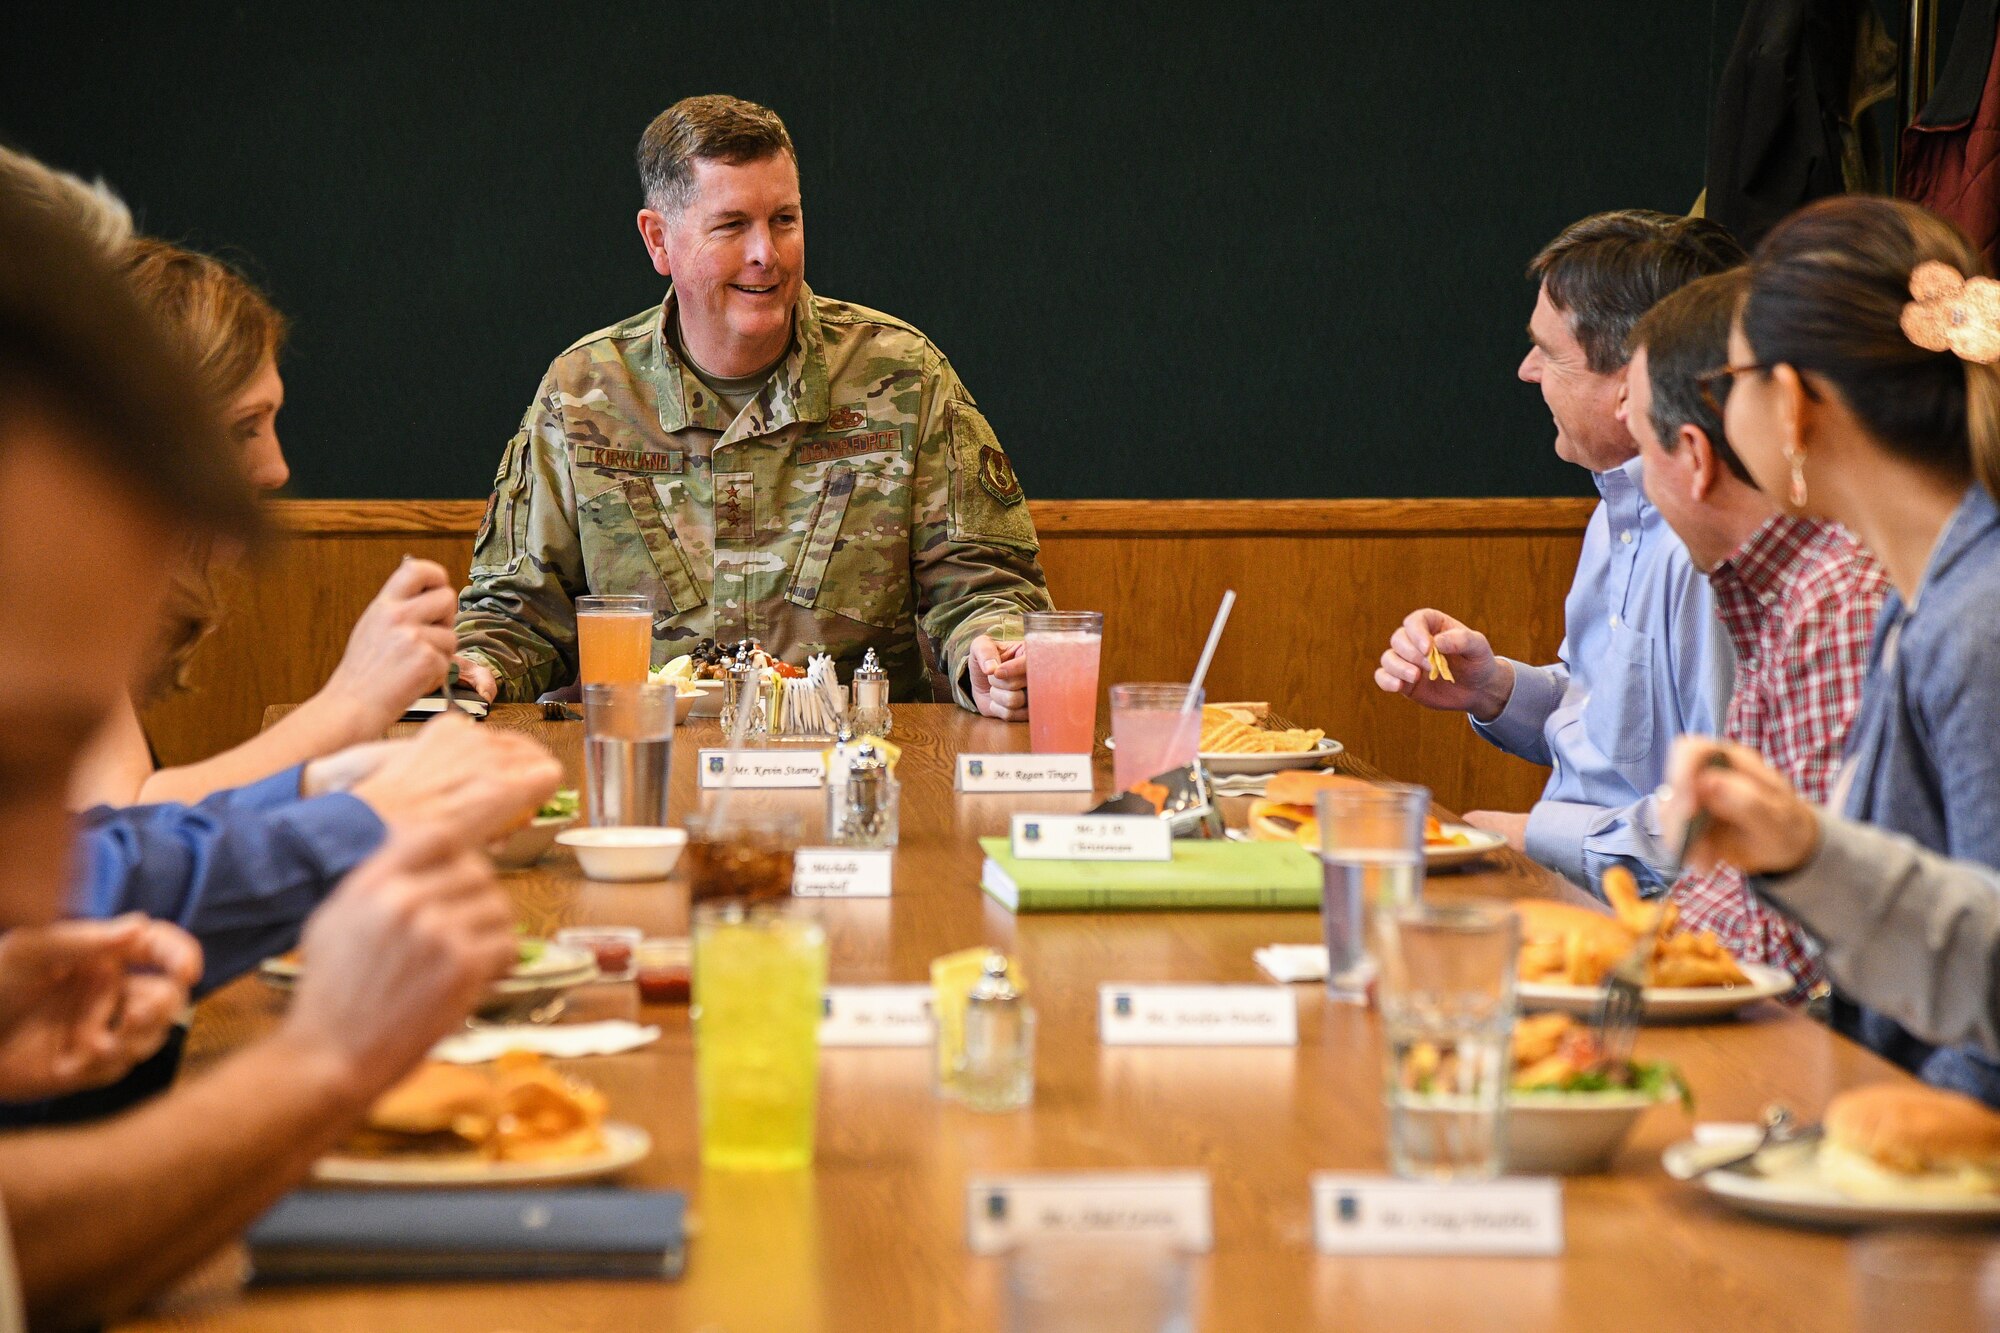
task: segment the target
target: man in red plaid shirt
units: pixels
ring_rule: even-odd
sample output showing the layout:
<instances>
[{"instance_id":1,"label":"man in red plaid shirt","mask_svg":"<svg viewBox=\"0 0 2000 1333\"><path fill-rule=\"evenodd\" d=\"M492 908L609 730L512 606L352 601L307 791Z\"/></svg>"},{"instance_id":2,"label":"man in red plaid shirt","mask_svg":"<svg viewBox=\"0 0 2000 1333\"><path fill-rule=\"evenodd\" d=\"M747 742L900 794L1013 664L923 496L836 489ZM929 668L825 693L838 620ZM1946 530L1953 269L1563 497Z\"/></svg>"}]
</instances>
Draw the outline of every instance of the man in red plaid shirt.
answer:
<instances>
[{"instance_id":1,"label":"man in red plaid shirt","mask_svg":"<svg viewBox=\"0 0 2000 1333\"><path fill-rule=\"evenodd\" d=\"M1726 737L1757 749L1807 799L1822 804L1830 794L1862 688L1874 624L1888 585L1880 567L1841 527L1795 518L1757 488L1724 437L1720 404L1728 392L1727 338L1744 289L1741 269L1698 280L1660 302L1634 328L1623 418L1642 451L1645 491L1708 577L1737 657L1736 682L1725 720ZM1749 893L1742 872L1720 865L1711 873L1686 872L1670 890L1686 927L1713 932L1737 958L1786 968L1797 980L1796 999L1822 980L1813 945L1790 920Z\"/></svg>"}]
</instances>

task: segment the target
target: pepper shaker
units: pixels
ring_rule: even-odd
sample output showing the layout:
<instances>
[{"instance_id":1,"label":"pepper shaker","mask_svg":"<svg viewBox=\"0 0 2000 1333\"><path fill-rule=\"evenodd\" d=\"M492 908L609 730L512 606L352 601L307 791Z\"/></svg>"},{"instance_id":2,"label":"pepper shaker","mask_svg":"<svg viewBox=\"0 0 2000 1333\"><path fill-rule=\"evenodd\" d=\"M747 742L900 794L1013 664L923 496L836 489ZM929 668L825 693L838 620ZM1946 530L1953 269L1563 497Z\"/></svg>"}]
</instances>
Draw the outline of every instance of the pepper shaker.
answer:
<instances>
[{"instance_id":1,"label":"pepper shaker","mask_svg":"<svg viewBox=\"0 0 2000 1333\"><path fill-rule=\"evenodd\" d=\"M875 744L844 742L836 746L827 784L827 837L831 845L867 848L893 848L899 843L899 786L889 767L887 756Z\"/></svg>"},{"instance_id":2,"label":"pepper shaker","mask_svg":"<svg viewBox=\"0 0 2000 1333\"><path fill-rule=\"evenodd\" d=\"M885 738L890 735L893 723L889 703L889 680L886 672L881 666L873 648L866 651L863 661L852 676L852 704L850 712L850 724L857 735L873 735Z\"/></svg>"},{"instance_id":3,"label":"pepper shaker","mask_svg":"<svg viewBox=\"0 0 2000 1333\"><path fill-rule=\"evenodd\" d=\"M969 993L964 1018L964 1058L955 1083L958 1096L971 1109L986 1112L1004 1112L1022 1108L1032 1102L1034 1081L1033 1061L1035 1013L1007 974L1007 958L996 952L987 957L984 973Z\"/></svg>"}]
</instances>

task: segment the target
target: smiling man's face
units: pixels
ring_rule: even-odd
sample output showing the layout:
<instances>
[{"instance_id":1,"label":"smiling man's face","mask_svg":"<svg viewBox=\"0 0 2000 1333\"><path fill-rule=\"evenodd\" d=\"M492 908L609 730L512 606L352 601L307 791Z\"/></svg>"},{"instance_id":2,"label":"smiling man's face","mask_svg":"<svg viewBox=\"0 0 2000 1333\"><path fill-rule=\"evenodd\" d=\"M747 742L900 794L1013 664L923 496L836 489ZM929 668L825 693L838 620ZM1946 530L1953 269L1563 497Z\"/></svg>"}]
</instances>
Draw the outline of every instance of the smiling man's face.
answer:
<instances>
[{"instance_id":1,"label":"smiling man's face","mask_svg":"<svg viewBox=\"0 0 2000 1333\"><path fill-rule=\"evenodd\" d=\"M1595 472L1609 472L1636 457L1637 446L1617 415L1625 383L1624 367L1603 373L1591 369L1585 350L1565 315L1552 304L1545 287L1540 293L1528 327L1531 346L1518 371L1519 379L1539 386L1558 433L1554 446L1559 457Z\"/></svg>"},{"instance_id":2,"label":"smiling man's face","mask_svg":"<svg viewBox=\"0 0 2000 1333\"><path fill-rule=\"evenodd\" d=\"M798 171L790 154L781 152L739 165L698 158L693 162L694 197L677 216L661 218L665 255L655 254L673 280L682 333L690 352L708 370L727 375L745 374L775 362L784 352L791 333L792 312L803 280L804 236Z\"/></svg>"}]
</instances>

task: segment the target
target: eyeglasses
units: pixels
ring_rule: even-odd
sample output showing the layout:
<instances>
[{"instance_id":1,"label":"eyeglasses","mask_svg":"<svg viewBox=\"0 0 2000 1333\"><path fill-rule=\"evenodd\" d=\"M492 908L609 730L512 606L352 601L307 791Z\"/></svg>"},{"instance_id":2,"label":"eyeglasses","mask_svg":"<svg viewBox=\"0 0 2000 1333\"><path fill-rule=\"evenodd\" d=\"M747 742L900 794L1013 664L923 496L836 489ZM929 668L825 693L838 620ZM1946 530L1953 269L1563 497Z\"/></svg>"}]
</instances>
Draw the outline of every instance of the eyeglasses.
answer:
<instances>
[{"instance_id":1,"label":"eyeglasses","mask_svg":"<svg viewBox=\"0 0 2000 1333\"><path fill-rule=\"evenodd\" d=\"M1766 373L1775 368L1773 364L1756 363L1742 366L1725 365L1693 377L1705 404L1719 419L1724 413L1724 403L1736 376L1752 373Z\"/></svg>"}]
</instances>

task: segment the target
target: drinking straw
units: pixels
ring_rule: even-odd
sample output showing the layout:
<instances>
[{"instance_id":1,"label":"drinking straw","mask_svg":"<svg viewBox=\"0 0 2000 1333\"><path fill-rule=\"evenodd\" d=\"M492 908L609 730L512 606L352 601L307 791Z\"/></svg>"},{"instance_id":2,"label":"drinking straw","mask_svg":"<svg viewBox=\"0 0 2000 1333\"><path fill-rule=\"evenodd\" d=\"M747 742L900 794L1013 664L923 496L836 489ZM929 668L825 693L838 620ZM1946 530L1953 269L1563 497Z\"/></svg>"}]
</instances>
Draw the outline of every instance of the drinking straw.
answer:
<instances>
[{"instance_id":1,"label":"drinking straw","mask_svg":"<svg viewBox=\"0 0 2000 1333\"><path fill-rule=\"evenodd\" d=\"M729 760L725 767L716 802L709 817L708 826L710 841L716 840L725 826L739 757L744 747L750 721L756 705L762 698L766 669L758 668L749 676L750 698L746 703L744 689L739 686L736 704L736 712L728 749Z\"/></svg>"},{"instance_id":2,"label":"drinking straw","mask_svg":"<svg viewBox=\"0 0 2000 1333\"><path fill-rule=\"evenodd\" d=\"M1236 597L1233 589L1225 592L1187 692L1173 735L1170 752L1178 751L1180 737L1184 733L1189 716L1198 716L1197 708L1206 674L1218 645Z\"/></svg>"}]
</instances>

